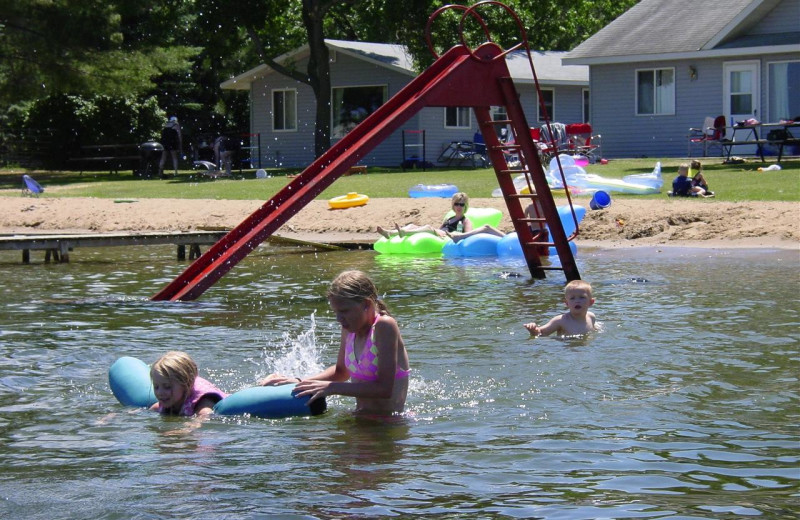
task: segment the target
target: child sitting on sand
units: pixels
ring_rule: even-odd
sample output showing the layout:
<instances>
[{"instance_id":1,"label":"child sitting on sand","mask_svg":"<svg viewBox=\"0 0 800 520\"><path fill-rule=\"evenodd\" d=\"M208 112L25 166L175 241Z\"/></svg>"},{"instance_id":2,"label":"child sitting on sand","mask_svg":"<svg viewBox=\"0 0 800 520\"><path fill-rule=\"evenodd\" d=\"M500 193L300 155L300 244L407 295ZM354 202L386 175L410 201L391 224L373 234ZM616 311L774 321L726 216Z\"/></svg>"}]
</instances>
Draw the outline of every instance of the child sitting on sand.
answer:
<instances>
[{"instance_id":1,"label":"child sitting on sand","mask_svg":"<svg viewBox=\"0 0 800 520\"><path fill-rule=\"evenodd\" d=\"M707 194L705 189L699 185L694 183L693 180L688 177L690 168L688 164L684 163L679 166L678 175L673 181L673 185L672 196L691 196L714 197L713 193ZM702 175L699 176L702 180Z\"/></svg>"},{"instance_id":2,"label":"child sitting on sand","mask_svg":"<svg viewBox=\"0 0 800 520\"><path fill-rule=\"evenodd\" d=\"M590 284L581 280L574 280L565 285L565 302L569 310L565 313L551 319L548 323L541 327L533 322L524 325L531 335L538 336L546 336L555 332L563 336L581 335L596 330L596 316L588 309L596 302L592 296L592 289Z\"/></svg>"},{"instance_id":3,"label":"child sitting on sand","mask_svg":"<svg viewBox=\"0 0 800 520\"><path fill-rule=\"evenodd\" d=\"M152 365L150 373L155 396L159 400L150 408L162 414L186 416L199 415L208 415L212 413L214 405L228 396L210 382L198 376L198 369L196 364L188 354L178 351L170 351L163 355Z\"/></svg>"},{"instance_id":4,"label":"child sitting on sand","mask_svg":"<svg viewBox=\"0 0 800 520\"><path fill-rule=\"evenodd\" d=\"M703 191L702 197L714 197L714 192L710 190L704 177L702 171L702 163L698 160L691 160L689 174L692 175L692 187L700 187Z\"/></svg>"}]
</instances>

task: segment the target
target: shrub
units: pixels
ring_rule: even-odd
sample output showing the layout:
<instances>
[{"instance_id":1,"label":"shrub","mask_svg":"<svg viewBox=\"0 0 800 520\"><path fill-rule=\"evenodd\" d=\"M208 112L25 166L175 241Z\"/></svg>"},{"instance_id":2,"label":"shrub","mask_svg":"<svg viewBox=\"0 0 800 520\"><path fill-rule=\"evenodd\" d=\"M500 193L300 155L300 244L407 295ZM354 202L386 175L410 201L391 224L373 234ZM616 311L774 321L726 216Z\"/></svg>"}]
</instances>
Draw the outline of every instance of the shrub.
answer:
<instances>
[{"instance_id":1,"label":"shrub","mask_svg":"<svg viewBox=\"0 0 800 520\"><path fill-rule=\"evenodd\" d=\"M130 98L101 95L88 98L71 95L59 94L36 100L21 111L17 106L17 113L8 115L17 123L9 126L16 128L17 139L29 149L34 150L45 167L53 169L64 167L68 158L78 155L81 146L97 144L112 144L141 143L158 135L165 116L164 111L159 108L154 97L138 100Z\"/></svg>"}]
</instances>

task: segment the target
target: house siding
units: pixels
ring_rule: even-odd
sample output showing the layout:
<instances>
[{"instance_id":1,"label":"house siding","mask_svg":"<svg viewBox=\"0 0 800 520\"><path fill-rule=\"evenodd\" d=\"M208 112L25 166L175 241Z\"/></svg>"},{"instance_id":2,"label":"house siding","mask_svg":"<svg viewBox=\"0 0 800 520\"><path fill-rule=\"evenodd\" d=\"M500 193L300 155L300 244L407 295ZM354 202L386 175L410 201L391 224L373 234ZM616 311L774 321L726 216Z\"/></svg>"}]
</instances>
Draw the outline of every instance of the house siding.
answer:
<instances>
[{"instance_id":1,"label":"house siding","mask_svg":"<svg viewBox=\"0 0 800 520\"><path fill-rule=\"evenodd\" d=\"M632 64L596 66L591 67L591 82L595 87L591 94L593 128L595 132L602 134L603 154L607 157L685 157L688 151L687 133L689 128L699 128L707 116L715 117L724 113L723 86L723 64L743 60L732 57L724 59L665 61L650 65ZM635 69L650 68L675 68L675 114L659 116L637 116L635 104ZM760 105L757 114L766 114L768 93L768 63L800 59L800 55L788 53L772 55L760 59ZM697 70L697 80L689 79L689 65Z\"/></svg>"},{"instance_id":2,"label":"house siding","mask_svg":"<svg viewBox=\"0 0 800 520\"><path fill-rule=\"evenodd\" d=\"M251 133L260 134L261 150L261 163L263 167L305 167L314 161L314 148L315 98L310 87L275 72L271 72L251 83ZM445 128L444 107L426 107L416 114L361 159L359 165L399 167L405 158L419 155L421 151L417 146L403 149L402 130L425 130L425 160L435 164L443 151L454 141L472 140L479 126L472 111L469 128L462 129ZM333 87L379 85L387 85L387 97L392 97L413 79L410 75L350 56L342 52L336 52L336 62L331 63L331 83ZM297 129L293 131L272 131L272 92L277 89L294 89L297 93ZM560 122L580 122L582 117L582 89L588 86L559 85L553 86L542 82L542 86L555 89L556 116ZM519 84L518 90L529 125L538 127L535 92L531 84ZM300 59L296 63L297 70L305 70L307 59ZM408 141L418 142L416 136ZM254 156L253 165L259 161Z\"/></svg>"},{"instance_id":3,"label":"house siding","mask_svg":"<svg viewBox=\"0 0 800 520\"><path fill-rule=\"evenodd\" d=\"M595 133L602 134L602 154L608 157L685 157L688 150L687 134L689 128L698 128L706 117L715 117L725 112L723 65L743 61L757 61L760 65L760 97L757 101L756 117L768 123L769 89L768 64L775 62L800 60L800 52L775 53L777 49L769 42L796 42L800 17L800 0L783 0L767 13L756 12L760 19L747 22L752 24L743 35L734 30L717 47L733 53L715 57L703 57L704 51L697 52L697 47L682 48L681 52L700 54L694 58L669 59L669 55L655 53L653 60L611 64L596 63L590 66L590 118ZM636 116L636 84L635 69L675 68L675 113L670 115ZM659 4L654 1L644 1L632 9L647 7L654 10L649 19L660 19L657 15L661 8L672 9L672 4ZM597 48L591 39L580 46L595 50L596 55L578 52L575 57L596 58L603 57L605 49ZM612 21L613 32L605 31L605 36L631 32L622 24ZM631 47L637 52L656 51L650 41L641 40L643 45ZM709 16L710 8L697 4L698 16ZM737 43L744 46L740 56L735 55ZM760 44L765 52L759 57L754 51ZM697 71L696 78L690 78L690 67ZM710 49L709 54L716 53L717 49ZM645 34L637 26L638 34ZM740 10L747 6L741 5L736 8Z\"/></svg>"},{"instance_id":4,"label":"house siding","mask_svg":"<svg viewBox=\"0 0 800 520\"><path fill-rule=\"evenodd\" d=\"M800 23L800 0L784 0L756 24L749 32L751 34L770 34L796 32Z\"/></svg>"},{"instance_id":5,"label":"house siding","mask_svg":"<svg viewBox=\"0 0 800 520\"><path fill-rule=\"evenodd\" d=\"M593 66L591 74L592 84L603 88L595 88L591 94L591 109L594 132L602 135L603 155L610 158L627 157L678 157L687 155L687 136L689 127L700 127L706 115L714 117L722 113L722 60L686 60L682 61L666 61L647 66L639 64L628 64ZM675 68L675 113L668 115L636 115L636 69L651 68ZM691 80L688 73L690 64L697 70L697 79Z\"/></svg>"}]
</instances>

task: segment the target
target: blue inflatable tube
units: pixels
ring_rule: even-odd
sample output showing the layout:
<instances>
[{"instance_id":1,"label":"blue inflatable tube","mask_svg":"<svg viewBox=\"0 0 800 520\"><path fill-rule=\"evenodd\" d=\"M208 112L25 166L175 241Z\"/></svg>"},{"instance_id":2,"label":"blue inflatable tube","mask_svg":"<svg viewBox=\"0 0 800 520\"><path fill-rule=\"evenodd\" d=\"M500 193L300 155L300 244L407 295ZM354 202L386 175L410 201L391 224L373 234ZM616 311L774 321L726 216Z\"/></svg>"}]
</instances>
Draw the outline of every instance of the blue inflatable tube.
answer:
<instances>
[{"instance_id":1,"label":"blue inflatable tube","mask_svg":"<svg viewBox=\"0 0 800 520\"><path fill-rule=\"evenodd\" d=\"M456 243L451 240L447 241L442 248L443 257L515 256L524 256L516 232L512 232L501 238L487 233L478 233ZM561 223L567 236L571 235L576 229L570 206L566 205L557 208ZM583 206L574 206L575 215L578 222L582 220L587 212ZM577 245L570 241L569 246L573 254L577 254ZM557 252L553 246L548 249L549 256L557 256Z\"/></svg>"},{"instance_id":2,"label":"blue inflatable tube","mask_svg":"<svg viewBox=\"0 0 800 520\"><path fill-rule=\"evenodd\" d=\"M449 239L442 248L442 253L444 257L468 257L491 256L497 256L498 252L497 247L501 237L486 233L480 233L468 237L456 243Z\"/></svg>"},{"instance_id":3,"label":"blue inflatable tube","mask_svg":"<svg viewBox=\"0 0 800 520\"><path fill-rule=\"evenodd\" d=\"M318 415L325 411L326 403L324 399L318 399L308 407L308 397L301 398L293 397L292 392L295 385L276 386L247 388L230 395L215 405L214 412L221 415L234 415L249 414L254 417L269 418L282 418L292 416ZM150 378L150 367L141 360L131 357L122 357L113 363L109 370L109 382L112 392L122 405L135 407L149 407L157 403Z\"/></svg>"},{"instance_id":4,"label":"blue inflatable tube","mask_svg":"<svg viewBox=\"0 0 800 520\"><path fill-rule=\"evenodd\" d=\"M500 257L520 257L524 256L521 245L516 232L512 232L503 237L497 244L497 255ZM573 256L577 255L577 247L575 242L569 242L569 247L572 252ZM548 255L552 257L557 257L558 255L555 247L551 246L548 249Z\"/></svg>"},{"instance_id":5,"label":"blue inflatable tube","mask_svg":"<svg viewBox=\"0 0 800 520\"><path fill-rule=\"evenodd\" d=\"M417 184L409 189L409 196L412 198L439 197L444 198L449 198L453 195L458 192L458 188L454 185L450 184L445 184L429 185Z\"/></svg>"},{"instance_id":6,"label":"blue inflatable tube","mask_svg":"<svg viewBox=\"0 0 800 520\"><path fill-rule=\"evenodd\" d=\"M150 367L142 361L132 357L122 357L113 363L109 370L109 382L112 392L122 405L134 407L149 407L157 402L150 378Z\"/></svg>"}]
</instances>

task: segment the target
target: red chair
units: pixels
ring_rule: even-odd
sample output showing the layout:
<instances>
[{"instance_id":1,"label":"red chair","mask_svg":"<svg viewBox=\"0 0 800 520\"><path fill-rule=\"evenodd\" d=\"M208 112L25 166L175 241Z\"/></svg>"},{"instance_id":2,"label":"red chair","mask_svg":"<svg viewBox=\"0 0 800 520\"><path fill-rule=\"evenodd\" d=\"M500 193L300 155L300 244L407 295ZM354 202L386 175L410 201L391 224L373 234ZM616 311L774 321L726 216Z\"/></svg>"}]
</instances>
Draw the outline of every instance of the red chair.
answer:
<instances>
[{"instance_id":1,"label":"red chair","mask_svg":"<svg viewBox=\"0 0 800 520\"><path fill-rule=\"evenodd\" d=\"M702 128L690 128L688 136L688 147L687 156L691 157L692 145L702 145L703 149L703 157L706 157L711 146L719 146L720 156L724 154L724 143L726 139L726 119L723 114L715 118L706 117Z\"/></svg>"},{"instance_id":2,"label":"red chair","mask_svg":"<svg viewBox=\"0 0 800 520\"><path fill-rule=\"evenodd\" d=\"M600 145L601 135L593 135L591 123L576 123L566 125L566 132L569 145L569 153L579 155L583 155L590 159L594 163L600 154L601 143Z\"/></svg>"}]
</instances>

